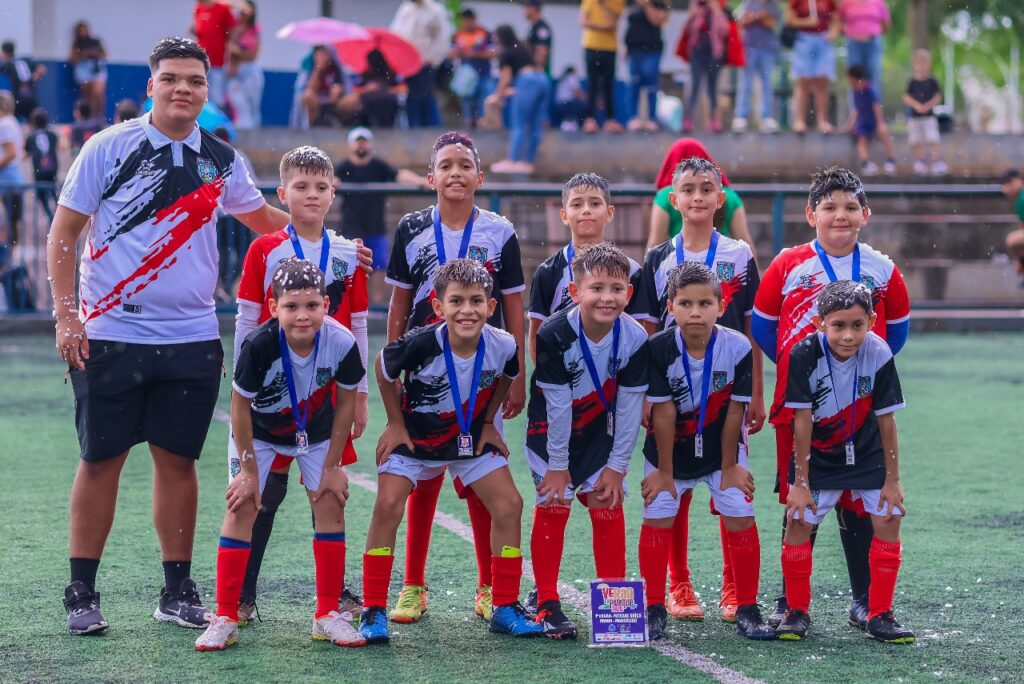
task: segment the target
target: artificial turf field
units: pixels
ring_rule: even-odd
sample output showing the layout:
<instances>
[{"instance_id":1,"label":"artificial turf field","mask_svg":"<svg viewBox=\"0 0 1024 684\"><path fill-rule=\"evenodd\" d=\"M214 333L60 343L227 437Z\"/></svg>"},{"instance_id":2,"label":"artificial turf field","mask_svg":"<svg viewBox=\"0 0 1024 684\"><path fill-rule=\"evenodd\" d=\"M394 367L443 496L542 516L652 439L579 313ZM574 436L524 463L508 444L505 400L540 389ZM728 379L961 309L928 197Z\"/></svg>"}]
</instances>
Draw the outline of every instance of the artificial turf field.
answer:
<instances>
[{"instance_id":1,"label":"artificial turf field","mask_svg":"<svg viewBox=\"0 0 1024 684\"><path fill-rule=\"evenodd\" d=\"M472 610L476 573L472 545L447 529L435 525L427 575L431 590L428 616L416 625L392 625L393 645L349 650L309 639L313 597L310 514L293 469L289 496L280 510L261 578L259 605L264 620L242 630L240 645L224 653L195 654L192 644L199 632L156 623L151 617L163 581L150 513L151 463L143 447L136 447L122 476L117 517L97 579L110 629L103 637L71 637L65 631L61 597L67 578L67 501L77 459L71 392L49 336L9 336L0 343L0 473L0 624L0 682L45 681L369 681L589 682L744 681L749 678L772 682L1023 681L1024 672L1024 478L1020 464L1024 424L1024 335L918 335L897 358L909 408L898 414L903 479L909 513L903 529L904 557L895 605L897 616L917 631L918 643L905 647L876 644L845 624L849 590L834 518L824 523L816 545L811 633L806 641L756 643L741 639L716 616L721 567L717 524L707 512L707 490L698 490L691 511L690 566L708 618L703 624L671 622L664 653L649 649L587 649L584 629L579 643L513 639L490 634ZM199 467L201 495L193 573L209 606L213 607L215 548L224 506L226 424L214 421ZM751 439L752 469L758 485L758 519L762 540L762 606L768 608L780 582L778 535L782 508L770 492L774 463L774 436L767 430ZM353 482L347 509L348 580L358 592L361 580L360 557L373 500L373 493ZM578 507L571 518L561 579L582 588L593 572L588 516ZM371 390L370 426L357 447L363 459L353 467L354 481L373 483L372 451L383 424L383 408ZM641 456L636 452L627 509L629 571L636 574ZM522 458L523 418L507 425L514 474L527 502L531 483ZM438 510L468 525L465 506L446 485ZM391 597L397 595L403 560L400 540ZM529 505L524 512L524 551L528 551ZM229 383L223 382L221 408L227 410ZM582 626L584 613L569 609ZM383 342L371 337L371 350Z\"/></svg>"}]
</instances>

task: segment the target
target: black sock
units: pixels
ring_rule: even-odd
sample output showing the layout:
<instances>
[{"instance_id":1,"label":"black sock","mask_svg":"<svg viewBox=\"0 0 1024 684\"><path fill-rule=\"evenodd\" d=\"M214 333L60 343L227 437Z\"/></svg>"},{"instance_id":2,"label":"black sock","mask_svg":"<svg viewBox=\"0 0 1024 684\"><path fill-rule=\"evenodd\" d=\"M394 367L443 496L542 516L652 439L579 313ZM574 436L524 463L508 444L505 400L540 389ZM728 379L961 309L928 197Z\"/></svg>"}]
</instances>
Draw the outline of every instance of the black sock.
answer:
<instances>
[{"instance_id":1,"label":"black sock","mask_svg":"<svg viewBox=\"0 0 1024 684\"><path fill-rule=\"evenodd\" d=\"M271 472L268 477L261 498L262 506L253 525L250 556L247 566L242 588L241 601L248 603L254 603L256 596L256 586L262 562L272 531L277 510L287 494L288 474Z\"/></svg>"},{"instance_id":2,"label":"black sock","mask_svg":"<svg viewBox=\"0 0 1024 684\"><path fill-rule=\"evenodd\" d=\"M163 568L165 580L165 588L169 591L174 592L178 591L182 581L190 576L191 564L191 560L180 560L176 561L163 561Z\"/></svg>"},{"instance_id":3,"label":"black sock","mask_svg":"<svg viewBox=\"0 0 1024 684\"><path fill-rule=\"evenodd\" d=\"M78 558L70 558L70 578L72 582L76 581L80 581L86 584L91 591L95 591L95 583L100 559Z\"/></svg>"},{"instance_id":4,"label":"black sock","mask_svg":"<svg viewBox=\"0 0 1024 684\"><path fill-rule=\"evenodd\" d=\"M858 599L867 595L870 582L870 575L869 554L873 538L873 528L870 516L860 517L854 512L837 507L836 511L839 524L840 535L846 560L851 589L854 599Z\"/></svg>"},{"instance_id":5,"label":"black sock","mask_svg":"<svg viewBox=\"0 0 1024 684\"><path fill-rule=\"evenodd\" d=\"M812 551L815 543L818 530L818 525L814 525L811 530L810 537L810 542ZM783 576L779 597L783 599L786 595L785 577ZM788 517L784 514L782 526L782 531L783 543L785 538L787 521Z\"/></svg>"}]
</instances>

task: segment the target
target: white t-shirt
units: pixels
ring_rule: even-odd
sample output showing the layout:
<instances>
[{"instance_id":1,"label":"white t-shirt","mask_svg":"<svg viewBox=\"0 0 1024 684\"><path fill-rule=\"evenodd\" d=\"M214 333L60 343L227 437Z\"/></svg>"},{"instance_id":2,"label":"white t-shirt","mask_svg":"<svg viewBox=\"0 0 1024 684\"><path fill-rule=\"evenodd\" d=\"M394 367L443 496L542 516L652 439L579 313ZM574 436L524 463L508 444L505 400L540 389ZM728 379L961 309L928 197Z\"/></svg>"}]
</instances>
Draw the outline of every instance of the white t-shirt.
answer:
<instances>
[{"instance_id":1,"label":"white t-shirt","mask_svg":"<svg viewBox=\"0 0 1024 684\"><path fill-rule=\"evenodd\" d=\"M0 168L0 170L5 169L11 165L17 166L22 156L24 146L23 137L19 123L13 115L10 115L0 118L0 145L9 142L14 145L15 155L14 159L6 165Z\"/></svg>"}]
</instances>

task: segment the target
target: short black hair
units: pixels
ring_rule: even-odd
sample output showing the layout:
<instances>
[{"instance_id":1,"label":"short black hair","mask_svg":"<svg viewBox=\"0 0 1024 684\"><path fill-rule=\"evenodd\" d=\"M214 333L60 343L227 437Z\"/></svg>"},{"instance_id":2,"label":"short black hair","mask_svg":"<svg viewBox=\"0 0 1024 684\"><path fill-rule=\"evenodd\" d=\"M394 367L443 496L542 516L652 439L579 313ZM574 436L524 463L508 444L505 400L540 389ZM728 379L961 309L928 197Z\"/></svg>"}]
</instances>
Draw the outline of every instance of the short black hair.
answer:
<instances>
[{"instance_id":1,"label":"short black hair","mask_svg":"<svg viewBox=\"0 0 1024 684\"><path fill-rule=\"evenodd\" d=\"M316 175L321 175L331 179L334 175L334 169L330 157L320 148L306 145L291 150L283 155L279 167L279 171L282 185L286 183L287 176L294 171L299 171Z\"/></svg>"},{"instance_id":2,"label":"short black hair","mask_svg":"<svg viewBox=\"0 0 1024 684\"><path fill-rule=\"evenodd\" d=\"M326 293L325 277L317 265L308 260L302 259L289 259L284 261L276 268L271 279L271 287L273 298L277 300L287 293L309 290L314 290L322 296Z\"/></svg>"},{"instance_id":3,"label":"short black hair","mask_svg":"<svg viewBox=\"0 0 1024 684\"><path fill-rule=\"evenodd\" d=\"M1010 168L1003 173L1000 178L1000 182L1004 184L1022 177L1021 176L1021 172L1015 168Z\"/></svg>"},{"instance_id":4,"label":"short black hair","mask_svg":"<svg viewBox=\"0 0 1024 684\"><path fill-rule=\"evenodd\" d=\"M115 113L115 122L121 122L133 119L139 117L139 106L132 98L125 98L117 102Z\"/></svg>"},{"instance_id":5,"label":"short black hair","mask_svg":"<svg viewBox=\"0 0 1024 684\"><path fill-rule=\"evenodd\" d=\"M29 118L33 128L38 129L45 129L48 125L48 118L45 110L41 107L37 107L32 110Z\"/></svg>"},{"instance_id":6,"label":"short black hair","mask_svg":"<svg viewBox=\"0 0 1024 684\"><path fill-rule=\"evenodd\" d=\"M870 317L873 313L872 291L866 285L848 280L839 280L831 282L824 287L818 296L816 303L818 316L823 319L829 314L850 309L859 305Z\"/></svg>"},{"instance_id":7,"label":"short black hair","mask_svg":"<svg viewBox=\"0 0 1024 684\"><path fill-rule=\"evenodd\" d=\"M859 80L866 80L868 76L868 72L863 66L859 65L850 66L847 72L849 77Z\"/></svg>"},{"instance_id":8,"label":"short black hair","mask_svg":"<svg viewBox=\"0 0 1024 684\"><path fill-rule=\"evenodd\" d=\"M207 74L212 66L207 52L196 42L190 39L176 36L164 38L155 45L149 57L149 65L152 73L156 73L159 67L160 61L164 59L196 59L202 63Z\"/></svg>"},{"instance_id":9,"label":"short black hair","mask_svg":"<svg viewBox=\"0 0 1024 684\"><path fill-rule=\"evenodd\" d=\"M442 148L451 145L461 145L472 151L474 160L478 171L482 169L479 153L472 138L467 134L461 131L450 131L443 134L437 138L432 148L429 163L429 169L433 169L437 154Z\"/></svg>"},{"instance_id":10,"label":"short black hair","mask_svg":"<svg viewBox=\"0 0 1024 684\"><path fill-rule=\"evenodd\" d=\"M8 40L3 42L0 46L0 51L6 54L13 55L15 54L15 42Z\"/></svg>"},{"instance_id":11,"label":"short black hair","mask_svg":"<svg viewBox=\"0 0 1024 684\"><path fill-rule=\"evenodd\" d=\"M699 157L690 157L680 161L673 172L672 179L673 186L683 174L689 171L692 175L705 174L711 174L717 179L717 183L720 188L723 184L721 168L713 161Z\"/></svg>"},{"instance_id":12,"label":"short black hair","mask_svg":"<svg viewBox=\"0 0 1024 684\"><path fill-rule=\"evenodd\" d=\"M612 243L607 241L583 247L575 254L570 265L574 279L579 280L585 276L601 272L613 277L619 277L627 281L630 277L631 265L628 258L622 250Z\"/></svg>"},{"instance_id":13,"label":"short black hair","mask_svg":"<svg viewBox=\"0 0 1024 684\"><path fill-rule=\"evenodd\" d=\"M669 300L673 300L680 289L692 285L708 285L717 299L721 301L723 294L720 280L714 271L703 263L697 262L685 262L669 270L666 291Z\"/></svg>"},{"instance_id":14,"label":"short black hair","mask_svg":"<svg viewBox=\"0 0 1024 684\"><path fill-rule=\"evenodd\" d=\"M606 203L610 205L611 201L610 184L604 177L592 172L584 172L573 175L564 185L562 191L562 206L567 205L570 196L573 190L580 188L592 188L600 191Z\"/></svg>"},{"instance_id":15,"label":"short black hair","mask_svg":"<svg viewBox=\"0 0 1024 684\"><path fill-rule=\"evenodd\" d=\"M460 17L468 19L476 19L477 16L474 10L469 8L466 8L460 12Z\"/></svg>"},{"instance_id":16,"label":"short black hair","mask_svg":"<svg viewBox=\"0 0 1024 684\"><path fill-rule=\"evenodd\" d=\"M850 170L839 166L833 166L818 170L812 174L808 200L808 205L812 210L816 209L817 205L828 195L836 191L842 191L847 192L856 197L862 208L868 206L867 198L863 183L857 174Z\"/></svg>"},{"instance_id":17,"label":"short black hair","mask_svg":"<svg viewBox=\"0 0 1024 684\"><path fill-rule=\"evenodd\" d=\"M469 258L460 258L448 261L435 272L432 282L436 298L442 299L448 287L453 283L466 287L479 286L483 288L486 297L490 299L493 288L493 279L485 267L477 261Z\"/></svg>"},{"instance_id":18,"label":"short black hair","mask_svg":"<svg viewBox=\"0 0 1024 684\"><path fill-rule=\"evenodd\" d=\"M86 101L81 99L75 102L75 110L82 119L89 119L92 114L91 105Z\"/></svg>"}]
</instances>

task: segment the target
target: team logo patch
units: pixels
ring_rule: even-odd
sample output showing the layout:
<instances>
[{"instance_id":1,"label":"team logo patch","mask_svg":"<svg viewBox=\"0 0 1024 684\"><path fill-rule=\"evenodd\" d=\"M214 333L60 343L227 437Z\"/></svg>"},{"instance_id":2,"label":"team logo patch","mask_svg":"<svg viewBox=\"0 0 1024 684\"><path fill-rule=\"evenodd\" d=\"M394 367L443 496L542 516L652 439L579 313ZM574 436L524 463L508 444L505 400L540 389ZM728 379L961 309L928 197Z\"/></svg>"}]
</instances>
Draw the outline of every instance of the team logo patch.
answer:
<instances>
[{"instance_id":1,"label":"team logo patch","mask_svg":"<svg viewBox=\"0 0 1024 684\"><path fill-rule=\"evenodd\" d=\"M238 475L241 470L240 459L236 457L230 458L229 472L230 470L230 476L232 479Z\"/></svg>"},{"instance_id":2,"label":"team logo patch","mask_svg":"<svg viewBox=\"0 0 1024 684\"><path fill-rule=\"evenodd\" d=\"M872 276L866 275L862 275L860 279L860 283L866 286L872 290L876 289L876 284Z\"/></svg>"},{"instance_id":3,"label":"team logo patch","mask_svg":"<svg viewBox=\"0 0 1024 684\"><path fill-rule=\"evenodd\" d=\"M712 392L718 392L725 388L727 383L727 371L713 371L712 380Z\"/></svg>"},{"instance_id":4,"label":"team logo patch","mask_svg":"<svg viewBox=\"0 0 1024 684\"><path fill-rule=\"evenodd\" d=\"M336 280L342 280L346 277L348 270L348 263L336 257L332 257L332 271Z\"/></svg>"},{"instance_id":5,"label":"team logo patch","mask_svg":"<svg viewBox=\"0 0 1024 684\"><path fill-rule=\"evenodd\" d=\"M492 386L496 379L496 370L482 370L480 378L479 389L486 389Z\"/></svg>"},{"instance_id":6,"label":"team logo patch","mask_svg":"<svg viewBox=\"0 0 1024 684\"><path fill-rule=\"evenodd\" d=\"M716 274L721 282L731 281L735 275L735 264L731 262L721 261L716 261Z\"/></svg>"},{"instance_id":7,"label":"team logo patch","mask_svg":"<svg viewBox=\"0 0 1024 684\"><path fill-rule=\"evenodd\" d=\"M217 169L213 161L203 158L199 158L197 164L199 176L203 183L208 184L213 183L217 176Z\"/></svg>"},{"instance_id":8,"label":"team logo patch","mask_svg":"<svg viewBox=\"0 0 1024 684\"><path fill-rule=\"evenodd\" d=\"M327 367L317 367L316 380L317 386L324 386L329 382L333 374L331 368Z\"/></svg>"},{"instance_id":9,"label":"team logo patch","mask_svg":"<svg viewBox=\"0 0 1024 684\"><path fill-rule=\"evenodd\" d=\"M153 159L145 159L140 162L136 175L141 178L146 178L152 176L156 173L156 168Z\"/></svg>"},{"instance_id":10,"label":"team logo patch","mask_svg":"<svg viewBox=\"0 0 1024 684\"><path fill-rule=\"evenodd\" d=\"M815 274L806 274L800 276L798 283L799 287L806 288L810 288L814 286L816 281L816 277Z\"/></svg>"},{"instance_id":11,"label":"team logo patch","mask_svg":"<svg viewBox=\"0 0 1024 684\"><path fill-rule=\"evenodd\" d=\"M467 258L477 261L482 264L486 264L488 256L488 248L471 245L467 251Z\"/></svg>"},{"instance_id":12,"label":"team logo patch","mask_svg":"<svg viewBox=\"0 0 1024 684\"><path fill-rule=\"evenodd\" d=\"M857 398L864 398L870 395L872 388L872 378L869 376L859 376L857 380Z\"/></svg>"}]
</instances>

